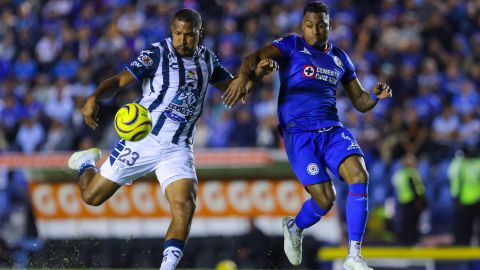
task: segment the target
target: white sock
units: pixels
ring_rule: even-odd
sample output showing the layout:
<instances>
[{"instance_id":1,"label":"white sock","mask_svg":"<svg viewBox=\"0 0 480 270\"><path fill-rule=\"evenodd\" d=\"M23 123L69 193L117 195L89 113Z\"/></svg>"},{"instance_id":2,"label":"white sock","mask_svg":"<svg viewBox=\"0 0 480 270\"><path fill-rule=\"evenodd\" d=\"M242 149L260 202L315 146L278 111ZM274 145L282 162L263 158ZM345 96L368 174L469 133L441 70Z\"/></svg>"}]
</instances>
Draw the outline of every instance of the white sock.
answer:
<instances>
[{"instance_id":1,"label":"white sock","mask_svg":"<svg viewBox=\"0 0 480 270\"><path fill-rule=\"evenodd\" d=\"M167 248L166 248L163 253L163 258L160 270L174 270L179 262L182 256L183 256L183 253L179 248L171 246Z\"/></svg>"},{"instance_id":2,"label":"white sock","mask_svg":"<svg viewBox=\"0 0 480 270\"><path fill-rule=\"evenodd\" d=\"M349 251L348 256L352 256L357 257L355 256L360 256L361 250L361 242L355 241L349 241Z\"/></svg>"}]
</instances>

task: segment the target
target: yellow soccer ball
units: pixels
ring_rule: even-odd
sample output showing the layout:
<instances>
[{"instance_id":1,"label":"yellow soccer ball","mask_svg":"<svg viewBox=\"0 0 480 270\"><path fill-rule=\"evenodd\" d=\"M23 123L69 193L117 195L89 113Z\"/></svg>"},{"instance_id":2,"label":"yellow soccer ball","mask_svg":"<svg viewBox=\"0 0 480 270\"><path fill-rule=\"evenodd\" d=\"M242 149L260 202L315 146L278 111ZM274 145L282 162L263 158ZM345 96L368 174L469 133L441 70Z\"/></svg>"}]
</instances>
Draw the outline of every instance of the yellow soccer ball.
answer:
<instances>
[{"instance_id":1,"label":"yellow soccer ball","mask_svg":"<svg viewBox=\"0 0 480 270\"><path fill-rule=\"evenodd\" d=\"M222 260L224 261L220 261L216 266L215 270L237 270L237 267L236 263L231 260Z\"/></svg>"},{"instance_id":2,"label":"yellow soccer ball","mask_svg":"<svg viewBox=\"0 0 480 270\"><path fill-rule=\"evenodd\" d=\"M148 110L144 107L139 104L135 103L130 103L121 107L117 112L115 116L114 123L114 127L118 135L123 139L130 141L139 141L145 138L150 132L152 128L152 121L151 116Z\"/></svg>"}]
</instances>

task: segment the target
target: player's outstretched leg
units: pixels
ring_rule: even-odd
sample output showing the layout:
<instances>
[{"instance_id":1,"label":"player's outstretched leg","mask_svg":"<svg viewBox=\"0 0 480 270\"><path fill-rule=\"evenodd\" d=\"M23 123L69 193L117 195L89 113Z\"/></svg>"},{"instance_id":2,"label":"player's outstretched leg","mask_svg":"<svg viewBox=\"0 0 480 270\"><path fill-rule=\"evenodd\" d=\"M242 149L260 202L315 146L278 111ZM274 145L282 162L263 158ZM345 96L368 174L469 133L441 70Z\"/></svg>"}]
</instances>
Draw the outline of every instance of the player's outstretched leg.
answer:
<instances>
[{"instance_id":1,"label":"player's outstretched leg","mask_svg":"<svg viewBox=\"0 0 480 270\"><path fill-rule=\"evenodd\" d=\"M345 270L373 270L372 268L368 267L361 255L361 247L367 221L368 213L368 174L365 168L363 157L356 155L354 155L347 158L339 167L339 172L342 177L349 185L349 193L347 199L346 209L349 244L349 249L348 256L343 266Z\"/></svg>"},{"instance_id":2,"label":"player's outstretched leg","mask_svg":"<svg viewBox=\"0 0 480 270\"><path fill-rule=\"evenodd\" d=\"M77 170L79 170L79 175L81 175L86 168L91 168L95 167L95 161L99 160L101 156L101 151L97 148L90 148L90 149L73 153L70 157L68 161L68 165L70 169Z\"/></svg>"},{"instance_id":3,"label":"player's outstretched leg","mask_svg":"<svg viewBox=\"0 0 480 270\"><path fill-rule=\"evenodd\" d=\"M287 257L292 265L299 265L302 260L302 250L303 230L310 227L315 224L325 215L326 215L331 208L335 199L333 187L330 181L319 184L310 185L306 187L307 191L313 196L304 202L301 209L295 218L285 217L282 222L284 237L284 250ZM320 202L321 207L316 202L316 201Z\"/></svg>"},{"instance_id":4,"label":"player's outstretched leg","mask_svg":"<svg viewBox=\"0 0 480 270\"><path fill-rule=\"evenodd\" d=\"M167 200L169 201L172 216L172 220L169 226L165 239L163 258L160 270L171 270L175 269L180 260L183 255L183 249L188 236L192 219L195 209L196 185L192 179L180 179L168 185L165 192Z\"/></svg>"},{"instance_id":5,"label":"player's outstretched leg","mask_svg":"<svg viewBox=\"0 0 480 270\"><path fill-rule=\"evenodd\" d=\"M78 170L79 182L81 196L85 203L93 206L97 206L101 204L118 190L120 185L103 177L98 171L98 169L95 165L95 162L99 160L101 156L101 151L97 148L89 148L91 149L76 152L69 157L68 163L69 169Z\"/></svg>"}]
</instances>

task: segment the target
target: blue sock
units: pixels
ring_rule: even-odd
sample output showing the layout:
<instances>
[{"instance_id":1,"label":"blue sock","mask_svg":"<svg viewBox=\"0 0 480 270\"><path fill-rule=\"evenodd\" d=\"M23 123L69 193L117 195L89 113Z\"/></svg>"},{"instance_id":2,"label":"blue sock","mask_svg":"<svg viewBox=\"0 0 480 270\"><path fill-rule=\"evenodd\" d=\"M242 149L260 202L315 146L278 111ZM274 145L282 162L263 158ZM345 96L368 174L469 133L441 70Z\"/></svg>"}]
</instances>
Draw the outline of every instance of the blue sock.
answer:
<instances>
[{"instance_id":1,"label":"blue sock","mask_svg":"<svg viewBox=\"0 0 480 270\"><path fill-rule=\"evenodd\" d=\"M316 204L312 198L310 198L304 202L300 211L295 218L295 223L299 228L304 229L309 227L313 225L319 221L328 211L321 208Z\"/></svg>"},{"instance_id":2,"label":"blue sock","mask_svg":"<svg viewBox=\"0 0 480 270\"><path fill-rule=\"evenodd\" d=\"M185 241L179 239L173 238L169 239L164 242L164 249L167 249L169 247L175 247L183 251L185 245Z\"/></svg>"},{"instance_id":3,"label":"blue sock","mask_svg":"<svg viewBox=\"0 0 480 270\"><path fill-rule=\"evenodd\" d=\"M88 160L82 164L79 169L78 173L78 177L80 177L85 171L86 170L90 168L94 168L96 171L97 169L95 165L95 162L92 160Z\"/></svg>"},{"instance_id":4,"label":"blue sock","mask_svg":"<svg viewBox=\"0 0 480 270\"><path fill-rule=\"evenodd\" d=\"M367 221L368 211L368 193L367 189L368 185L367 183L358 183L349 185L349 193L347 199L346 210L346 214L348 229L348 237L350 241L362 242L365 229Z\"/></svg>"}]
</instances>

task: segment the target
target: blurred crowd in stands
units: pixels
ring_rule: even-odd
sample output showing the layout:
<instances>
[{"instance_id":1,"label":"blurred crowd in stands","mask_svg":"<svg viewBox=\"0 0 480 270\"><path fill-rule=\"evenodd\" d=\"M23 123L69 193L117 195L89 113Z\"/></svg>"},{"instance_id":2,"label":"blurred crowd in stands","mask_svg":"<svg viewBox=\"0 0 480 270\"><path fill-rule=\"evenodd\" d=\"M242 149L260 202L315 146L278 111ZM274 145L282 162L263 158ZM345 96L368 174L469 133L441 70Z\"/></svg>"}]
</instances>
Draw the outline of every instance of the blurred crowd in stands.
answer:
<instances>
[{"instance_id":1,"label":"blurred crowd in stands","mask_svg":"<svg viewBox=\"0 0 480 270\"><path fill-rule=\"evenodd\" d=\"M305 0L227 0L141 1L119 0L86 1L74 0L0 0L0 152L17 151L25 153L79 150L96 145L104 149L111 149L117 139L112 126L113 115L118 107L139 97L141 86L135 84L101 105L100 121L101 129L94 132L87 128L79 111L86 97L93 92L99 82L117 73L130 63L143 48L168 36L172 14L179 8L188 7L199 10L203 17L205 33L201 43L219 53L219 60L235 75L244 56L277 38L292 32L299 33ZM393 99L379 103L373 111L363 114L354 110L340 85L337 103L339 115L345 126L351 129L365 153L370 175L370 204L374 207L383 207L385 200L395 194L391 179L393 174L402 167L401 159L408 153L417 157L416 165L425 185L425 196L430 214L423 225L424 232L447 232L451 230L454 201L450 194L447 169L457 150L464 146L473 149L478 158L480 137L480 2L473 0L411 0L339 1L327 0L333 21L329 40L349 53L356 67L357 75L365 88L370 91L378 81L388 82L393 90ZM238 147L257 147L280 148L281 141L276 131L276 97L279 86L278 74L271 74L257 87L245 104L226 111L221 101L221 92L212 88L208 93L202 118L198 123L195 146L205 148ZM5 190L14 178L12 172L5 172L0 183L0 190ZM2 206L1 215L7 211Z\"/></svg>"}]
</instances>

